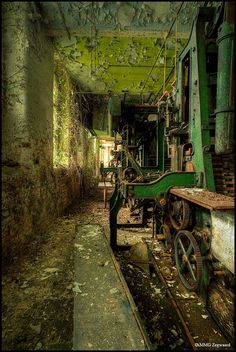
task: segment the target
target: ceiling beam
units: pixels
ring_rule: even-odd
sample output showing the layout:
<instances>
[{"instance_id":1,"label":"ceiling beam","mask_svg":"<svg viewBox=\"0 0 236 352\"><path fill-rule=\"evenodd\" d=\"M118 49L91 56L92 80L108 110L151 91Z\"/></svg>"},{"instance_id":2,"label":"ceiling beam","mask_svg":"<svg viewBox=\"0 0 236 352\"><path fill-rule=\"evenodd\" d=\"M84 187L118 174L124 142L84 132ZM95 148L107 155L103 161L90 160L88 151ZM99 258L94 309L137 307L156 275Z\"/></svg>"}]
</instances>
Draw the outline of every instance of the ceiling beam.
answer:
<instances>
[{"instance_id":1,"label":"ceiling beam","mask_svg":"<svg viewBox=\"0 0 236 352\"><path fill-rule=\"evenodd\" d=\"M113 67L130 68L128 69L137 68L149 68L153 66L154 65L139 65L131 64L133 65L123 64L109 64L108 68ZM164 65L162 64L156 64L158 65L154 66L154 70L155 68L159 69L163 69L164 67ZM175 66L173 65L165 65L165 68L172 68Z\"/></svg>"},{"instance_id":2,"label":"ceiling beam","mask_svg":"<svg viewBox=\"0 0 236 352\"><path fill-rule=\"evenodd\" d=\"M98 30L96 36L97 38L102 37L143 37L160 38L162 39L166 37L167 33L166 31L116 31L102 30ZM50 37L59 37L66 36L69 34L63 29L46 29L45 34ZM76 30L69 29L70 35L73 36L85 37L89 37L91 36L91 32L89 29L88 31L80 29ZM189 32L178 32L178 36L177 34L178 39L188 39L189 37ZM175 37L176 33L174 31L168 35L168 39L170 38L175 39Z\"/></svg>"}]
</instances>

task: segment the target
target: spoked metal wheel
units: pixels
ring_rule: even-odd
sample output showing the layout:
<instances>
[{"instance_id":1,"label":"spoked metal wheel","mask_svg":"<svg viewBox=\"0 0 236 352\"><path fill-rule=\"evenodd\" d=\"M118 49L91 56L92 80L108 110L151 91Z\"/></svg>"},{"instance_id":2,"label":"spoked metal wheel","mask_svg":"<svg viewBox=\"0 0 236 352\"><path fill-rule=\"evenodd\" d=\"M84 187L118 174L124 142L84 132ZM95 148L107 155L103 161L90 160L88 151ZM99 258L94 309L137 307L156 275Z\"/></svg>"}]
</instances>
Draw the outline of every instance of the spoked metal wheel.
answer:
<instances>
[{"instance_id":1,"label":"spoked metal wheel","mask_svg":"<svg viewBox=\"0 0 236 352\"><path fill-rule=\"evenodd\" d=\"M180 199L179 197L172 195L170 195L168 203L169 218L174 229L179 230L185 229L188 225L190 220L190 207L188 202L183 199Z\"/></svg>"},{"instance_id":2,"label":"spoked metal wheel","mask_svg":"<svg viewBox=\"0 0 236 352\"><path fill-rule=\"evenodd\" d=\"M179 276L184 286L188 289L193 291L197 289L199 285L201 277L202 271L202 259L198 244L192 234L188 231L182 230L177 233L174 243L175 255L175 261Z\"/></svg>"}]
</instances>

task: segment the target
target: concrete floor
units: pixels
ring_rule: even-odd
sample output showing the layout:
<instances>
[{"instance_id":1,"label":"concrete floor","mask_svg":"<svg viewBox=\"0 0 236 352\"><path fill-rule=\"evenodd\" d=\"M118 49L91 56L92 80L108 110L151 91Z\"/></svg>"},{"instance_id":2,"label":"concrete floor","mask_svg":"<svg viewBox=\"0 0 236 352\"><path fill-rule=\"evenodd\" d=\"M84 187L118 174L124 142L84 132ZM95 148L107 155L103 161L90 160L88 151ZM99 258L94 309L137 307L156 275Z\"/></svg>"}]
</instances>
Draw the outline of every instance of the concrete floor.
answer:
<instances>
[{"instance_id":1,"label":"concrete floor","mask_svg":"<svg viewBox=\"0 0 236 352\"><path fill-rule=\"evenodd\" d=\"M145 334L142 334L139 323L134 314L135 308L130 299L116 265L113 260L114 256L104 238L104 234L100 227L108 228L109 211L104 207L102 190L98 195L85 200L78 200L64 215L56 220L44 235L38 238L20 258L15 258L14 262L2 276L2 350L67 350L78 349L89 350L110 349L145 350ZM162 287L158 287L137 268L127 263L127 282L151 340L152 335L156 333L157 350L164 351L159 338L161 328L168 336L171 323L166 327L167 322L166 318L156 320L163 302L158 299L163 296ZM136 232L119 230L119 240L124 244L137 242L143 236L151 238L151 233L142 233ZM199 336L196 342L205 342L210 340L200 338L198 325L193 336ZM127 222L125 208L122 213L123 220ZM210 330L208 324L207 337L211 333L215 335L214 330ZM169 320L169 309L163 309ZM167 340L163 341L167 351L169 347ZM208 318L197 324L202 324L208 322ZM176 341L180 339L180 335L172 338ZM195 316L195 309L191 314L190 319ZM212 341L219 342L219 336ZM154 303L157 309L154 313ZM142 298L146 296L146 303Z\"/></svg>"},{"instance_id":2,"label":"concrete floor","mask_svg":"<svg viewBox=\"0 0 236 352\"><path fill-rule=\"evenodd\" d=\"M75 250L75 277L74 290L75 294L74 303L74 325L73 350L148 350L145 340L144 334L137 323L137 319L123 285L105 236L103 228L99 225L76 225Z\"/></svg>"}]
</instances>

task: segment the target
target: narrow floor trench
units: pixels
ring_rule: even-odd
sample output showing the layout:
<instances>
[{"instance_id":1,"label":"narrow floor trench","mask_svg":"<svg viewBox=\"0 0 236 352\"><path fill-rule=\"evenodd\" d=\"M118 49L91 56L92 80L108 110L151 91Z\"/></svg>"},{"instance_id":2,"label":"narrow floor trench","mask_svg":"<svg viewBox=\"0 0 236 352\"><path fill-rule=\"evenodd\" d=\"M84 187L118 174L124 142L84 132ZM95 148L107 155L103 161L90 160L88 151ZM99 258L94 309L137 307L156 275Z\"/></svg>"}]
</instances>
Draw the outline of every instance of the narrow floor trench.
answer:
<instances>
[{"instance_id":1,"label":"narrow floor trench","mask_svg":"<svg viewBox=\"0 0 236 352\"><path fill-rule=\"evenodd\" d=\"M97 191L90 199L76 201L71 207L66 210L65 215L59 218L53 223L45 234L36 240L19 260L15 257L14 262L3 275L3 325L2 336L4 343L3 350L71 350L73 343L74 269L74 259L73 252L74 248L75 226L79 224L100 224L104 226L108 225L108 209L104 207L102 194ZM168 314L168 319L164 321L163 330L158 326L162 309L169 312L169 307L161 304L161 308L155 292L159 290L155 284L155 273L150 281L146 273L131 264L126 260L128 253L119 252L116 257L124 273L129 287L147 328L150 337L157 350L166 350L181 345L183 349L184 340L180 329L174 321L176 317L172 314ZM176 335L171 338L168 330L171 324ZM159 312L159 317L154 313ZM149 319L155 315L155 319ZM161 337L163 331L165 336Z\"/></svg>"},{"instance_id":2,"label":"narrow floor trench","mask_svg":"<svg viewBox=\"0 0 236 352\"><path fill-rule=\"evenodd\" d=\"M235 251L234 212L235 181L234 166L234 38L234 2L82 2L3 2L3 47L2 185L2 350L103 350L153 350L157 351L224 350L234 350L234 325Z\"/></svg>"},{"instance_id":3,"label":"narrow floor trench","mask_svg":"<svg viewBox=\"0 0 236 352\"><path fill-rule=\"evenodd\" d=\"M89 198L77 200L65 211L64 215L56 219L42 236L37 238L20 258L15 257L13 262L3 274L2 285L3 304L2 309L2 330L3 350L73 350L73 329L74 297L76 293L74 287L74 250L75 226L81 224L99 224L107 229L109 216L109 209L104 207L102 192L97 189ZM181 323L165 294L163 284L158 278L155 271L147 272L145 266L132 263L129 251L117 251L115 255L136 305L144 328L150 341L153 350L160 351L191 351L192 347L186 339ZM130 243L135 244L142 236L151 240L152 233L151 228L139 229L135 233L124 231L120 236L124 244ZM215 334L225 341L220 332L213 329ZM124 218L127 212L124 208ZM88 349L93 350L92 345Z\"/></svg>"}]
</instances>

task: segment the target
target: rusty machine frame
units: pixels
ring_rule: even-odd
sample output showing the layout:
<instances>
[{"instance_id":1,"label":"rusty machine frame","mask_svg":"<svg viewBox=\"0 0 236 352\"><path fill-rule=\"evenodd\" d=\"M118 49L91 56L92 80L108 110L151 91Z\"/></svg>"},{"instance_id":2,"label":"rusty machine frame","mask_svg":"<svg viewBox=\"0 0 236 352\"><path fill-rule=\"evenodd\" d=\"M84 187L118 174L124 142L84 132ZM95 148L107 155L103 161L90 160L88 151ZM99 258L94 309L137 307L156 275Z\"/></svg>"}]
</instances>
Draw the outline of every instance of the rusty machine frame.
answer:
<instances>
[{"instance_id":1,"label":"rusty machine frame","mask_svg":"<svg viewBox=\"0 0 236 352\"><path fill-rule=\"evenodd\" d=\"M223 291L232 295L234 283L234 142L233 134L234 114L234 2L225 2L213 7L199 7L188 42L178 57L177 64L177 77L175 90L156 105L138 104L121 102L117 113L113 113L112 104L118 104L110 99L109 108L109 120L110 132L114 130L115 138L114 157L117 167L103 168L103 172L113 172L116 176L115 188L110 200L110 244L113 249L119 248L117 240L117 229L122 226L130 227L135 225L117 223L117 215L125 202L129 205L131 212L140 209L142 216L142 223L136 226L145 226L148 218L152 217L154 221L154 236L162 234L168 250L172 251L180 279L187 289L197 291L206 302L210 301L212 285L219 285ZM229 336L233 337L233 328L231 323L223 321ZM122 136L122 142L116 139L117 132Z\"/></svg>"}]
</instances>

